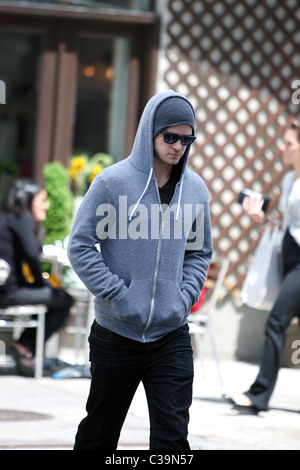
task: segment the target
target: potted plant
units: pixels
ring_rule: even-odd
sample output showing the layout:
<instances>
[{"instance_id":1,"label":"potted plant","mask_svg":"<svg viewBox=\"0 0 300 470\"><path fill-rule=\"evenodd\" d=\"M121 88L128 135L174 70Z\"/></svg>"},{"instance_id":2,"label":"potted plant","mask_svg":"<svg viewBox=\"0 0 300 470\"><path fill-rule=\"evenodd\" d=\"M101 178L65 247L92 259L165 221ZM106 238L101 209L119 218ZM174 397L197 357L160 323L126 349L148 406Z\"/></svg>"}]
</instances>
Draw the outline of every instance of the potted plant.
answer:
<instances>
[{"instance_id":1,"label":"potted plant","mask_svg":"<svg viewBox=\"0 0 300 470\"><path fill-rule=\"evenodd\" d=\"M90 157L86 154L74 155L70 161L69 171L71 179L71 188L74 195L74 207L73 220L83 197L91 183L97 174L105 168L113 164L115 159L106 153L96 153L94 156Z\"/></svg>"},{"instance_id":2,"label":"potted plant","mask_svg":"<svg viewBox=\"0 0 300 470\"><path fill-rule=\"evenodd\" d=\"M50 205L47 214L47 218L45 222L46 235L44 240L45 244L54 244L58 240L63 241L70 232L73 208L73 195L70 189L70 176L68 170L59 162L52 162L45 165L44 170L45 187L47 191Z\"/></svg>"}]
</instances>

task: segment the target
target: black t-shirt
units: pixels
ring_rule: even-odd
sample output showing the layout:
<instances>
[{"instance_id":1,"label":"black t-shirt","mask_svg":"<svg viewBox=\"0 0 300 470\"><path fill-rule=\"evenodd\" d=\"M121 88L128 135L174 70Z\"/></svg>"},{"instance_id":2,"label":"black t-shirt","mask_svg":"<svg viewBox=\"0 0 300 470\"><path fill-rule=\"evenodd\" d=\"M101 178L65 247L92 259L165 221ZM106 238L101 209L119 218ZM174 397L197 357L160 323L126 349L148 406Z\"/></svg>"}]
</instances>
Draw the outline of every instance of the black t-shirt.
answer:
<instances>
[{"instance_id":1,"label":"black t-shirt","mask_svg":"<svg viewBox=\"0 0 300 470\"><path fill-rule=\"evenodd\" d=\"M163 187L159 188L159 192L161 201L161 204L165 204L169 205L172 199L175 189L177 183L178 183L180 176L182 168L182 165L178 164L179 165L174 166L170 177L166 184Z\"/></svg>"}]
</instances>

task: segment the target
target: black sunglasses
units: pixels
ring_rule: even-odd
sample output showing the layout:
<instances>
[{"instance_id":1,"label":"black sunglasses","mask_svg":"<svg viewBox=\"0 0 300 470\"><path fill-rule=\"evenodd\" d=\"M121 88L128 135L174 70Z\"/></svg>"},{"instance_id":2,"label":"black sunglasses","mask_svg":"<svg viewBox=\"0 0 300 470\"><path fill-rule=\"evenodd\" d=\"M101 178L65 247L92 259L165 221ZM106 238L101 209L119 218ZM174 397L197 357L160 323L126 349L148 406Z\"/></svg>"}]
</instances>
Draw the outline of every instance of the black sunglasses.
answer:
<instances>
[{"instance_id":1,"label":"black sunglasses","mask_svg":"<svg viewBox=\"0 0 300 470\"><path fill-rule=\"evenodd\" d=\"M182 145L184 146L188 146L192 144L196 139L196 136L192 136L180 135L172 133L165 132L161 131L161 134L163 134L164 142L168 144L174 144L180 139Z\"/></svg>"}]
</instances>

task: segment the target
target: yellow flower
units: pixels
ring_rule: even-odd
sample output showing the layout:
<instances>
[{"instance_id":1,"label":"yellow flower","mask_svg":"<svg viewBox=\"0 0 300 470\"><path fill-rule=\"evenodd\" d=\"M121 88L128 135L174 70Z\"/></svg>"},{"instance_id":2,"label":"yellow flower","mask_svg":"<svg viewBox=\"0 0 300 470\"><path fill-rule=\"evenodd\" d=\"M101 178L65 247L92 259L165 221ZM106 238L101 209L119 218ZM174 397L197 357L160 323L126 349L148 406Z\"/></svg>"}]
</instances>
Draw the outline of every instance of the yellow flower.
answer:
<instances>
[{"instance_id":1,"label":"yellow flower","mask_svg":"<svg viewBox=\"0 0 300 470\"><path fill-rule=\"evenodd\" d=\"M88 178L88 182L91 183L98 173L103 170L104 167L102 165L98 164L99 165L95 165L93 169Z\"/></svg>"},{"instance_id":2,"label":"yellow flower","mask_svg":"<svg viewBox=\"0 0 300 470\"><path fill-rule=\"evenodd\" d=\"M77 173L73 168L69 168L69 173L72 181L75 181L77 176Z\"/></svg>"},{"instance_id":3,"label":"yellow flower","mask_svg":"<svg viewBox=\"0 0 300 470\"><path fill-rule=\"evenodd\" d=\"M84 156L80 156L80 155L73 158L72 158L70 167L69 172L71 177L73 181L76 181L77 175L78 173L83 171L87 163L87 158Z\"/></svg>"},{"instance_id":4,"label":"yellow flower","mask_svg":"<svg viewBox=\"0 0 300 470\"><path fill-rule=\"evenodd\" d=\"M86 156L77 156L72 159L71 166L78 171L82 171L85 167L87 162L87 160Z\"/></svg>"}]
</instances>

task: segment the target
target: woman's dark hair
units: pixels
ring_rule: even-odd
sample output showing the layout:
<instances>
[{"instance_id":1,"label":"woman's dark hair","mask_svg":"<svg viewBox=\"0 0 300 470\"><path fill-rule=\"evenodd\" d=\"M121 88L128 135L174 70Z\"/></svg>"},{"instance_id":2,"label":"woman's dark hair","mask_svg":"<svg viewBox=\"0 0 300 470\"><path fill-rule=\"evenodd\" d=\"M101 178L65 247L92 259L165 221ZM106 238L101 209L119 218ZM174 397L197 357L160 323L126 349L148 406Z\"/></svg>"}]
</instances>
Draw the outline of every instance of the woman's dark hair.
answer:
<instances>
[{"instance_id":1,"label":"woman's dark hair","mask_svg":"<svg viewBox=\"0 0 300 470\"><path fill-rule=\"evenodd\" d=\"M291 123L290 128L291 129L296 130L298 139L300 142L300 122L299 120L295 120Z\"/></svg>"},{"instance_id":2,"label":"woman's dark hair","mask_svg":"<svg viewBox=\"0 0 300 470\"><path fill-rule=\"evenodd\" d=\"M22 212L31 213L32 211L32 204L33 198L45 187L38 183L27 180L17 180L11 189L8 196L7 207L9 211L16 213L24 213Z\"/></svg>"},{"instance_id":3,"label":"woman's dark hair","mask_svg":"<svg viewBox=\"0 0 300 470\"><path fill-rule=\"evenodd\" d=\"M7 205L7 211L15 214L19 216L20 215L26 213L32 216L32 203L34 198L44 187L43 185L29 180L17 180L9 192L8 196ZM39 222L33 220L36 242L38 246L42 246L44 235L44 226Z\"/></svg>"}]
</instances>

